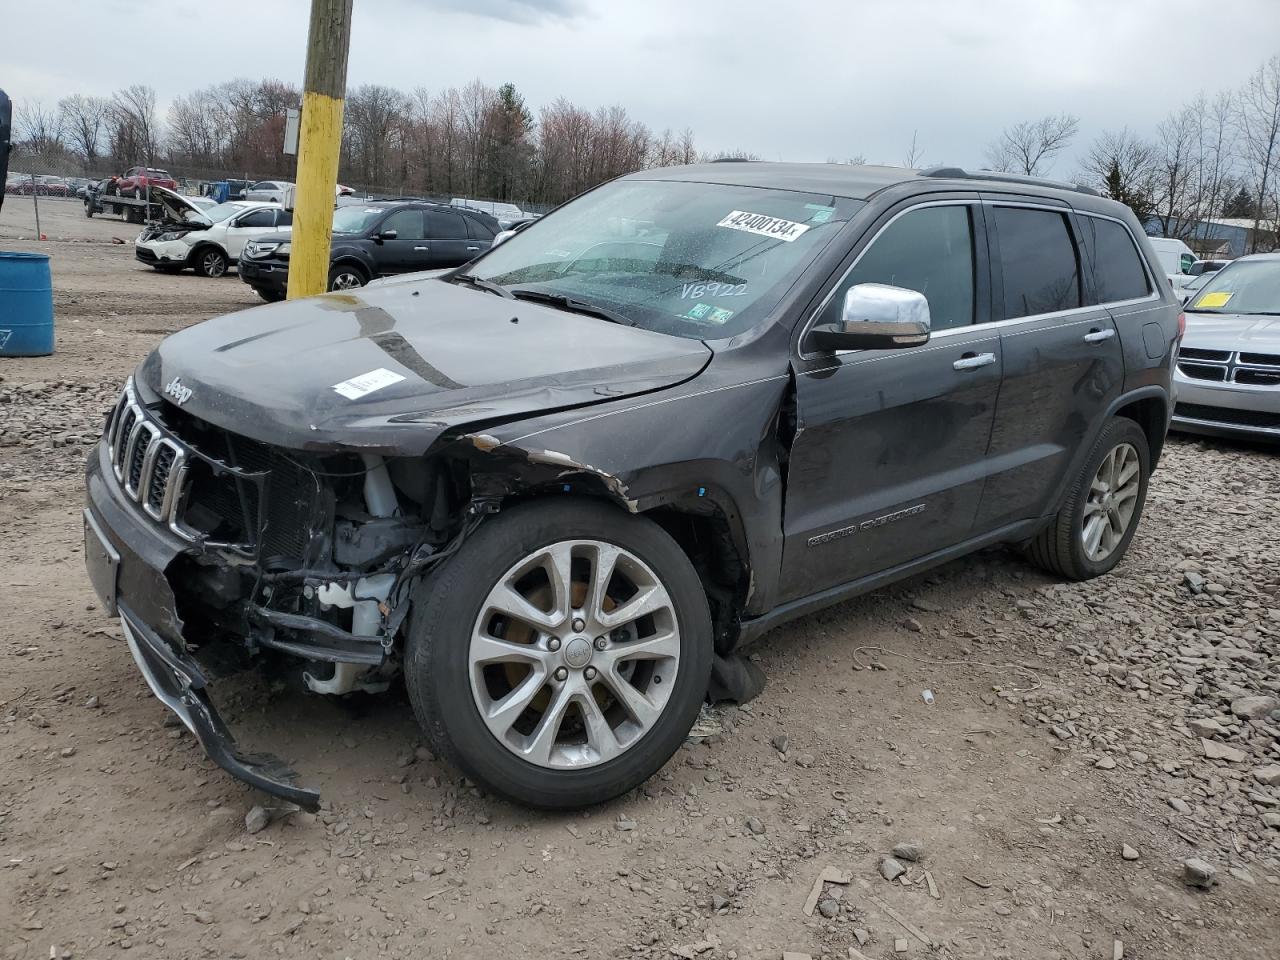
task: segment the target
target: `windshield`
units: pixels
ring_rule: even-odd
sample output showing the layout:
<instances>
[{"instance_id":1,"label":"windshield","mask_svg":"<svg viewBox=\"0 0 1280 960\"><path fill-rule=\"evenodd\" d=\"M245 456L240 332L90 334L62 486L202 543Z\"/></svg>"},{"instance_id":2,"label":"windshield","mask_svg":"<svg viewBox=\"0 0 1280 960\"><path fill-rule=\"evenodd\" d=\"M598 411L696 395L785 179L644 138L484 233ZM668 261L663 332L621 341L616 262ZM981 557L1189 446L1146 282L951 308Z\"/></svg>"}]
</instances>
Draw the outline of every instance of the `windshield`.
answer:
<instances>
[{"instance_id":1,"label":"windshield","mask_svg":"<svg viewBox=\"0 0 1280 960\"><path fill-rule=\"evenodd\" d=\"M380 216L387 211L381 208L352 206L341 208L335 211L332 228L334 233L340 233L351 234L363 232Z\"/></svg>"},{"instance_id":2,"label":"windshield","mask_svg":"<svg viewBox=\"0 0 1280 960\"><path fill-rule=\"evenodd\" d=\"M522 289L563 296L609 310L646 329L697 339L717 339L738 335L764 318L796 277L864 203L858 200L780 190L690 182L627 180L606 185L543 218L501 244L470 268L468 274L506 286L519 296Z\"/></svg>"},{"instance_id":3,"label":"windshield","mask_svg":"<svg viewBox=\"0 0 1280 960\"><path fill-rule=\"evenodd\" d=\"M1204 313L1258 315L1280 315L1280 259L1238 261L1211 275L1198 294L1185 308L1190 311Z\"/></svg>"},{"instance_id":4,"label":"windshield","mask_svg":"<svg viewBox=\"0 0 1280 960\"><path fill-rule=\"evenodd\" d=\"M204 211L202 215L212 223L220 222L227 219L244 210L245 208L243 204L232 202L226 202L216 205Z\"/></svg>"}]
</instances>

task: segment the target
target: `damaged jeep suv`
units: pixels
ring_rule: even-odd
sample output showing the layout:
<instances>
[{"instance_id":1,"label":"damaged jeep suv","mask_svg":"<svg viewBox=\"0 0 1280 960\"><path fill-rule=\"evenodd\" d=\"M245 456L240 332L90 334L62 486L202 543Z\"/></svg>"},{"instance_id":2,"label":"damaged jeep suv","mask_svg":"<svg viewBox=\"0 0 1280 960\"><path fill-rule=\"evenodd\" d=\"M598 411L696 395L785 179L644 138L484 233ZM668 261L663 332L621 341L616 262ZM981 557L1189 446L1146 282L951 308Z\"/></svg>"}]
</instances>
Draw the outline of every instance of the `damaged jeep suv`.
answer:
<instances>
[{"instance_id":1,"label":"damaged jeep suv","mask_svg":"<svg viewBox=\"0 0 1280 960\"><path fill-rule=\"evenodd\" d=\"M155 694L180 716L215 761L247 782L311 808L318 800L280 760L240 749L209 695L221 675L250 668L297 679L315 694L378 693L402 681L428 740L479 784L523 803L550 808L589 805L636 787L673 756L707 697L750 698L762 680L738 651L777 624L992 544L1013 544L1056 575L1082 580L1111 570L1133 537L1170 418L1170 369L1182 332L1179 308L1136 219L1124 206L1060 184L950 168L925 170L736 162L642 172L593 189L461 268L247 310L190 327L166 339L129 378L88 465L85 541L88 572Z\"/></svg>"}]
</instances>

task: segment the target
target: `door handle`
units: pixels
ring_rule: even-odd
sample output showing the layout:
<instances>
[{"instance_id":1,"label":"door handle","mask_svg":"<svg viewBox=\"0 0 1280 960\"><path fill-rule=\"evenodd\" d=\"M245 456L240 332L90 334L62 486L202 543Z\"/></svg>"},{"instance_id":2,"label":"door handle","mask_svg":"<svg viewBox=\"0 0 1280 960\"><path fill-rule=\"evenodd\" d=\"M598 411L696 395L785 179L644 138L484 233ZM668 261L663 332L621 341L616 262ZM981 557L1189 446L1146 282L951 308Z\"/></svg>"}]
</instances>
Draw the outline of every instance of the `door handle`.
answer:
<instances>
[{"instance_id":1,"label":"door handle","mask_svg":"<svg viewBox=\"0 0 1280 960\"><path fill-rule=\"evenodd\" d=\"M425 246L415 246L412 250L422 252L429 251L429 247Z\"/></svg>"},{"instance_id":2,"label":"door handle","mask_svg":"<svg viewBox=\"0 0 1280 960\"><path fill-rule=\"evenodd\" d=\"M953 362L953 369L960 371L964 371L976 369L995 363L996 357L994 353L982 353L980 354L966 354L961 358Z\"/></svg>"},{"instance_id":3,"label":"door handle","mask_svg":"<svg viewBox=\"0 0 1280 960\"><path fill-rule=\"evenodd\" d=\"M474 252L480 249L478 246L469 246L465 248L469 252Z\"/></svg>"},{"instance_id":4,"label":"door handle","mask_svg":"<svg viewBox=\"0 0 1280 960\"><path fill-rule=\"evenodd\" d=\"M1103 342L1115 336L1115 330L1110 328L1101 330L1092 330L1083 337L1084 342L1089 343L1096 343Z\"/></svg>"}]
</instances>

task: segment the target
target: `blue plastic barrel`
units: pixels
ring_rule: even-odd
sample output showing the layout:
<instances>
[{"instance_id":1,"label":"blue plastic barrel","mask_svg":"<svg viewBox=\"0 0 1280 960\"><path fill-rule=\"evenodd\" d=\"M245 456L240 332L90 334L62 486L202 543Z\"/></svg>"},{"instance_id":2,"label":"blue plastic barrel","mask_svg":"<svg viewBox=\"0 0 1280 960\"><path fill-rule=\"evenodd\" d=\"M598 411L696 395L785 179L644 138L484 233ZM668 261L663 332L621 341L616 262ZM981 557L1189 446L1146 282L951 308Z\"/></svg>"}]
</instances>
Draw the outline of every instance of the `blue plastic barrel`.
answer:
<instances>
[{"instance_id":1,"label":"blue plastic barrel","mask_svg":"<svg viewBox=\"0 0 1280 960\"><path fill-rule=\"evenodd\" d=\"M0 251L0 356L42 356L52 354L54 350L53 301L49 258L46 254Z\"/></svg>"}]
</instances>

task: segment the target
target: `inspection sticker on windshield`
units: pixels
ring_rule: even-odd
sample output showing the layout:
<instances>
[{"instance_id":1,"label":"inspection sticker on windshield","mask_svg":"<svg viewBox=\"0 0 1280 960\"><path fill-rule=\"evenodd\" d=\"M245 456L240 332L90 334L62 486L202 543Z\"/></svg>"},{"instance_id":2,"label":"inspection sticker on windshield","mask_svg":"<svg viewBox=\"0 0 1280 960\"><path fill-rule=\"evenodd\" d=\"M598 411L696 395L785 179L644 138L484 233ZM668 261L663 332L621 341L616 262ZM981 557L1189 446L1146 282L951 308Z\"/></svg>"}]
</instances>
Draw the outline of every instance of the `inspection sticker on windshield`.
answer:
<instances>
[{"instance_id":1,"label":"inspection sticker on windshield","mask_svg":"<svg viewBox=\"0 0 1280 960\"><path fill-rule=\"evenodd\" d=\"M756 213L735 210L731 212L716 225L789 242L793 241L809 229L807 225L779 218Z\"/></svg>"},{"instance_id":2,"label":"inspection sticker on windshield","mask_svg":"<svg viewBox=\"0 0 1280 960\"><path fill-rule=\"evenodd\" d=\"M379 368L334 385L333 389L338 393L348 399L355 400L405 379L404 376L384 368Z\"/></svg>"},{"instance_id":3,"label":"inspection sticker on windshield","mask_svg":"<svg viewBox=\"0 0 1280 960\"><path fill-rule=\"evenodd\" d=\"M1202 295L1194 305L1195 307L1212 308L1220 308L1226 306L1234 294L1227 292L1210 292Z\"/></svg>"}]
</instances>

